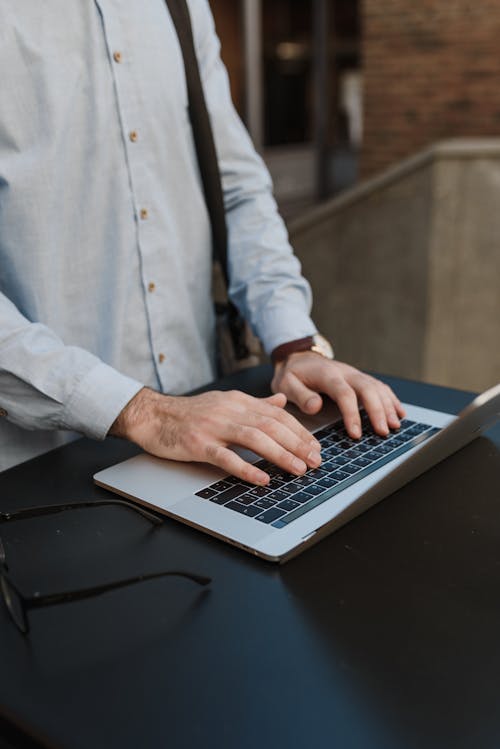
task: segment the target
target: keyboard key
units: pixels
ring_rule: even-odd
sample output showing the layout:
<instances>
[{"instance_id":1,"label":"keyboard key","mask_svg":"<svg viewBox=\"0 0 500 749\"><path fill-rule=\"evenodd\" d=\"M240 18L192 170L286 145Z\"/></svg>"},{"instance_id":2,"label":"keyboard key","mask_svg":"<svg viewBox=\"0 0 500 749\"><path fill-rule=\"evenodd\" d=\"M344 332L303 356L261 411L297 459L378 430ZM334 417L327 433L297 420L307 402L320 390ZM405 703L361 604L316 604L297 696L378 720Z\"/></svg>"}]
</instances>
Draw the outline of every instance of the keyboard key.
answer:
<instances>
[{"instance_id":1,"label":"keyboard key","mask_svg":"<svg viewBox=\"0 0 500 749\"><path fill-rule=\"evenodd\" d=\"M325 488L329 488L337 484L338 482L339 481L330 475L323 478L318 481L318 484L324 487ZM296 497L296 495L294 495L294 500Z\"/></svg>"},{"instance_id":2,"label":"keyboard key","mask_svg":"<svg viewBox=\"0 0 500 749\"><path fill-rule=\"evenodd\" d=\"M269 524L281 517L285 514L285 511L278 509L274 507L269 509L260 515L256 516L256 520Z\"/></svg>"},{"instance_id":3,"label":"keyboard key","mask_svg":"<svg viewBox=\"0 0 500 749\"><path fill-rule=\"evenodd\" d=\"M339 443L339 447L345 450L348 449L353 446L354 442L355 441L350 441L344 440Z\"/></svg>"},{"instance_id":4,"label":"keyboard key","mask_svg":"<svg viewBox=\"0 0 500 749\"><path fill-rule=\"evenodd\" d=\"M284 485L283 483L280 489L272 493L272 497L276 495L279 490L281 498L285 498L299 490L300 488L293 483L295 482L291 482Z\"/></svg>"},{"instance_id":5,"label":"keyboard key","mask_svg":"<svg viewBox=\"0 0 500 749\"><path fill-rule=\"evenodd\" d=\"M314 483L315 479L309 475L307 474L302 476L295 479L293 483L298 486L306 486L311 484Z\"/></svg>"},{"instance_id":6,"label":"keyboard key","mask_svg":"<svg viewBox=\"0 0 500 749\"><path fill-rule=\"evenodd\" d=\"M271 468L272 464L270 464L267 460L263 459L262 459L253 464L261 470L267 472Z\"/></svg>"},{"instance_id":7,"label":"keyboard key","mask_svg":"<svg viewBox=\"0 0 500 749\"><path fill-rule=\"evenodd\" d=\"M239 484L244 486L248 489L252 489L255 485L245 481L237 477L233 476L229 476L224 479L224 482L229 484L232 485Z\"/></svg>"},{"instance_id":8,"label":"keyboard key","mask_svg":"<svg viewBox=\"0 0 500 749\"><path fill-rule=\"evenodd\" d=\"M320 445L325 448L332 446L335 444L335 438L331 436L324 436L320 441Z\"/></svg>"},{"instance_id":9,"label":"keyboard key","mask_svg":"<svg viewBox=\"0 0 500 749\"><path fill-rule=\"evenodd\" d=\"M322 468L330 474L331 472L336 470L339 466L332 460L331 460L322 464Z\"/></svg>"},{"instance_id":10,"label":"keyboard key","mask_svg":"<svg viewBox=\"0 0 500 749\"><path fill-rule=\"evenodd\" d=\"M210 488L216 491L223 491L229 488L230 484L226 481L225 480L221 480L221 481L215 483L210 486Z\"/></svg>"},{"instance_id":11,"label":"keyboard key","mask_svg":"<svg viewBox=\"0 0 500 749\"><path fill-rule=\"evenodd\" d=\"M343 456L348 458L352 460L353 458L357 457L362 454L362 450L357 446L356 446L344 452Z\"/></svg>"},{"instance_id":12,"label":"keyboard key","mask_svg":"<svg viewBox=\"0 0 500 749\"><path fill-rule=\"evenodd\" d=\"M267 509L274 506L276 502L267 498L259 498L261 499L257 499L254 503L254 506L263 509L261 510Z\"/></svg>"},{"instance_id":13,"label":"keyboard key","mask_svg":"<svg viewBox=\"0 0 500 749\"><path fill-rule=\"evenodd\" d=\"M257 498L260 497L264 497L271 493L272 490L267 487L265 487L257 486L250 490L249 494Z\"/></svg>"},{"instance_id":14,"label":"keyboard key","mask_svg":"<svg viewBox=\"0 0 500 749\"><path fill-rule=\"evenodd\" d=\"M341 466L347 464L349 461L349 459L343 456L337 456L339 457L334 458L332 462L332 466Z\"/></svg>"},{"instance_id":15,"label":"keyboard key","mask_svg":"<svg viewBox=\"0 0 500 749\"><path fill-rule=\"evenodd\" d=\"M322 469L322 468L319 468L309 471L307 475L314 478L316 480L323 478L328 475L328 472Z\"/></svg>"},{"instance_id":16,"label":"keyboard key","mask_svg":"<svg viewBox=\"0 0 500 749\"><path fill-rule=\"evenodd\" d=\"M282 490L276 490L266 497L275 501L281 501L287 498L291 494L292 494L294 490L291 484L288 485L289 489L284 491Z\"/></svg>"},{"instance_id":17,"label":"keyboard key","mask_svg":"<svg viewBox=\"0 0 500 749\"><path fill-rule=\"evenodd\" d=\"M413 435L414 436L422 433L426 431L431 428L430 425L425 424L421 423L423 424L415 424L417 425L411 427L408 431L408 433Z\"/></svg>"},{"instance_id":18,"label":"keyboard key","mask_svg":"<svg viewBox=\"0 0 500 749\"><path fill-rule=\"evenodd\" d=\"M217 492L209 488L205 488L207 489L203 489L198 492L196 492L196 496L198 496L202 498L209 499L214 496Z\"/></svg>"},{"instance_id":19,"label":"keyboard key","mask_svg":"<svg viewBox=\"0 0 500 749\"><path fill-rule=\"evenodd\" d=\"M329 457L333 457L342 453L342 449L338 446L332 445L332 446L324 448L322 451L323 456Z\"/></svg>"},{"instance_id":20,"label":"keyboard key","mask_svg":"<svg viewBox=\"0 0 500 749\"><path fill-rule=\"evenodd\" d=\"M358 466L361 468L368 466L372 463L372 461L365 457L357 457L353 462L353 464Z\"/></svg>"},{"instance_id":21,"label":"keyboard key","mask_svg":"<svg viewBox=\"0 0 500 749\"><path fill-rule=\"evenodd\" d=\"M358 472L360 470L361 470L359 466L357 466L352 463L349 464L342 467L343 472L347 473L347 474L351 475Z\"/></svg>"},{"instance_id":22,"label":"keyboard key","mask_svg":"<svg viewBox=\"0 0 500 749\"><path fill-rule=\"evenodd\" d=\"M314 431L314 436L317 440L321 440L322 437L325 437L329 435L331 430L331 425L329 425L315 432Z\"/></svg>"},{"instance_id":23,"label":"keyboard key","mask_svg":"<svg viewBox=\"0 0 500 749\"><path fill-rule=\"evenodd\" d=\"M372 449L372 446L369 445L364 442L360 442L357 447L356 449L357 449L360 455L365 453Z\"/></svg>"},{"instance_id":24,"label":"keyboard key","mask_svg":"<svg viewBox=\"0 0 500 749\"><path fill-rule=\"evenodd\" d=\"M294 503L295 502L299 502L297 503L303 504L311 500L313 496L313 495L304 491L300 491L302 492L297 492L296 494L292 495Z\"/></svg>"},{"instance_id":25,"label":"keyboard key","mask_svg":"<svg viewBox=\"0 0 500 749\"><path fill-rule=\"evenodd\" d=\"M404 433L402 434L397 434L393 437L391 438L390 443L395 445L398 446L402 444L403 444L411 439L411 435Z\"/></svg>"},{"instance_id":26,"label":"keyboard key","mask_svg":"<svg viewBox=\"0 0 500 749\"><path fill-rule=\"evenodd\" d=\"M291 474L284 472L281 468L280 471L276 474L275 474L274 478L284 483L291 481L295 478L295 476Z\"/></svg>"},{"instance_id":27,"label":"keyboard key","mask_svg":"<svg viewBox=\"0 0 500 749\"><path fill-rule=\"evenodd\" d=\"M229 501L247 492L247 487L240 485L233 485L235 486L230 486L224 491L211 498L210 501L214 502L218 504L224 504Z\"/></svg>"},{"instance_id":28,"label":"keyboard key","mask_svg":"<svg viewBox=\"0 0 500 749\"><path fill-rule=\"evenodd\" d=\"M415 422L405 418L400 422L401 424L401 428L405 429L413 426L417 423Z\"/></svg>"},{"instance_id":29,"label":"keyboard key","mask_svg":"<svg viewBox=\"0 0 500 749\"><path fill-rule=\"evenodd\" d=\"M290 499L286 499L278 504L279 505L276 505L277 508L282 509L288 512L300 506L299 503Z\"/></svg>"},{"instance_id":30,"label":"keyboard key","mask_svg":"<svg viewBox=\"0 0 500 749\"><path fill-rule=\"evenodd\" d=\"M349 478L350 474L347 473L342 470L338 470L333 474L331 476L339 481L345 480L343 479Z\"/></svg>"},{"instance_id":31,"label":"keyboard key","mask_svg":"<svg viewBox=\"0 0 500 749\"><path fill-rule=\"evenodd\" d=\"M261 509L253 505L246 506L239 503L240 502L232 501L225 506L229 509L235 510L241 514L246 515L250 517L254 517L260 513Z\"/></svg>"},{"instance_id":32,"label":"keyboard key","mask_svg":"<svg viewBox=\"0 0 500 749\"><path fill-rule=\"evenodd\" d=\"M237 496L237 501L245 505L249 505L253 503L255 503L256 497L252 495L248 492L238 497Z\"/></svg>"},{"instance_id":33,"label":"keyboard key","mask_svg":"<svg viewBox=\"0 0 500 749\"><path fill-rule=\"evenodd\" d=\"M377 448L377 452L383 454L381 455L386 455L394 450L396 446L392 446L389 444L379 445Z\"/></svg>"},{"instance_id":34,"label":"keyboard key","mask_svg":"<svg viewBox=\"0 0 500 749\"><path fill-rule=\"evenodd\" d=\"M319 484L313 484L308 486L304 487L304 491L312 495L316 495L321 493L325 491L324 487ZM293 494L292 497L293 499Z\"/></svg>"}]
</instances>

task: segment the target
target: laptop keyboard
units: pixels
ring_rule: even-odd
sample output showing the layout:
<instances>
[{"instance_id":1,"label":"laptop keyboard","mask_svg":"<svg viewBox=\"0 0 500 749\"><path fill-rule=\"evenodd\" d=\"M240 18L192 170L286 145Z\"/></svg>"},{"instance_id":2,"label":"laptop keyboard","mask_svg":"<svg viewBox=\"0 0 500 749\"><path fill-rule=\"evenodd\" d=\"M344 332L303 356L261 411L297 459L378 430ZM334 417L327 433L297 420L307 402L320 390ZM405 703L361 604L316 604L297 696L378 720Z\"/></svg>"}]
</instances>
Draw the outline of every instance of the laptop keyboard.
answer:
<instances>
[{"instance_id":1,"label":"laptop keyboard","mask_svg":"<svg viewBox=\"0 0 500 749\"><path fill-rule=\"evenodd\" d=\"M367 414L361 413L363 435L360 440L354 440L349 437L341 421L336 422L321 429L313 434L320 443L323 462L320 467L309 471L305 475L297 477L264 460L257 461L256 465L270 475L272 481L265 487L249 484L233 476L229 476L197 492L197 496L276 528L282 528L358 481L433 435L439 430L432 426L407 419L402 420L400 429L392 432L385 438L373 433Z\"/></svg>"}]
</instances>

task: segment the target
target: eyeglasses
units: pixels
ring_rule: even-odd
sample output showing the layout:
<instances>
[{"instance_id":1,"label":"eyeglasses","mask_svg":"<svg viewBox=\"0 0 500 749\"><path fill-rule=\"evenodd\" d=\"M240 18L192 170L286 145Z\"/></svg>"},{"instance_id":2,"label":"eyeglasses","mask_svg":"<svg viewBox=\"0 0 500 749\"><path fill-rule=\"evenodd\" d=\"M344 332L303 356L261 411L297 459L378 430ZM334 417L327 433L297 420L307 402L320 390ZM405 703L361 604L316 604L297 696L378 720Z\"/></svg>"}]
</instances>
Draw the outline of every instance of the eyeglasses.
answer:
<instances>
[{"instance_id":1,"label":"eyeglasses","mask_svg":"<svg viewBox=\"0 0 500 749\"><path fill-rule=\"evenodd\" d=\"M46 594L42 595L38 592L29 597L24 596L10 578L4 546L0 537L0 587L5 604L10 615L20 632L26 635L29 631L28 611L32 609L66 603L81 600L103 594L109 591L157 578L173 576L186 578L202 586L206 586L211 582L211 578L179 570L170 570L139 575L88 588ZM125 500L99 500L91 502L84 502L24 508L13 512L0 512L0 523L37 517L67 511L106 505L123 507L141 515L156 526L163 524L163 520L152 513Z\"/></svg>"}]
</instances>

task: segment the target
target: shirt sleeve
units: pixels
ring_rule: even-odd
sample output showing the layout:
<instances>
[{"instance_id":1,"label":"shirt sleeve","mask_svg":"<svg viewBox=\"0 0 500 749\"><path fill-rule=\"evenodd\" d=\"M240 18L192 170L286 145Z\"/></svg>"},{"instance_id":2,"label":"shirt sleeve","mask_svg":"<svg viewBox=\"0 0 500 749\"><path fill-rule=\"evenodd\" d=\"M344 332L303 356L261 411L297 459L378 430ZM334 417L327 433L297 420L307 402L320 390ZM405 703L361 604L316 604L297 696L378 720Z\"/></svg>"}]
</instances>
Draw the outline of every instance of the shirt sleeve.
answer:
<instances>
[{"instance_id":1,"label":"shirt sleeve","mask_svg":"<svg viewBox=\"0 0 500 749\"><path fill-rule=\"evenodd\" d=\"M0 408L8 420L26 429L53 429L74 430L92 438L103 439L121 410L143 386L140 382L121 374L90 353L78 347L65 345L57 335L43 324L29 322L4 295L0 293Z\"/></svg>"},{"instance_id":2,"label":"shirt sleeve","mask_svg":"<svg viewBox=\"0 0 500 749\"><path fill-rule=\"evenodd\" d=\"M317 331L310 314L312 300L310 286L301 273L301 266L290 245L285 225L279 214L272 193L272 182L267 169L252 145L250 138L232 104L227 73L220 57L220 44L215 32L213 19L207 0L191 0L190 6L197 52L209 113L211 118L222 181L228 229L228 259L230 282L230 297L261 340L267 353L282 343L312 335Z\"/></svg>"}]
</instances>

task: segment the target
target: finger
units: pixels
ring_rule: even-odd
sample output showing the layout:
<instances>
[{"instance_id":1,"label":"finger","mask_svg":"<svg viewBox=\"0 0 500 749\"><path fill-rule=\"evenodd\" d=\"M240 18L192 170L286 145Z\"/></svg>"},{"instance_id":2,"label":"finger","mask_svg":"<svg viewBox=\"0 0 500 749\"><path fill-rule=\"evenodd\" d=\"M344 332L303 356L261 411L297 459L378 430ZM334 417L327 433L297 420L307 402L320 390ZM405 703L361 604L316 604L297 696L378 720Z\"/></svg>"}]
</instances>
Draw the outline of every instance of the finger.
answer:
<instances>
[{"instance_id":1,"label":"finger","mask_svg":"<svg viewBox=\"0 0 500 749\"><path fill-rule=\"evenodd\" d=\"M388 423L387 415L382 393L382 388L378 387L375 381L372 381L367 378L362 378L361 383L356 388L357 394L364 406L369 418L375 432L382 436L388 436L390 429Z\"/></svg>"},{"instance_id":2,"label":"finger","mask_svg":"<svg viewBox=\"0 0 500 749\"><path fill-rule=\"evenodd\" d=\"M300 439L306 443L312 448L320 451L321 447L318 441L307 428L302 425L299 420L285 410L274 407L270 408L266 407L266 408L259 409L258 413L263 416L270 416L283 425L292 432Z\"/></svg>"},{"instance_id":3,"label":"finger","mask_svg":"<svg viewBox=\"0 0 500 749\"><path fill-rule=\"evenodd\" d=\"M264 399L263 400L271 405L282 409L285 407L287 400L286 394L282 392L278 392Z\"/></svg>"},{"instance_id":4,"label":"finger","mask_svg":"<svg viewBox=\"0 0 500 749\"><path fill-rule=\"evenodd\" d=\"M406 410L403 405L399 399L389 387L390 393L391 398L397 414L400 419L406 417Z\"/></svg>"},{"instance_id":5,"label":"finger","mask_svg":"<svg viewBox=\"0 0 500 749\"><path fill-rule=\"evenodd\" d=\"M399 429L401 425L400 420L398 416L393 398L391 397L392 393L388 387L384 385L380 391L380 395L384 408L388 426L392 429Z\"/></svg>"},{"instance_id":6,"label":"finger","mask_svg":"<svg viewBox=\"0 0 500 749\"><path fill-rule=\"evenodd\" d=\"M322 386L322 390L331 398L335 401L341 413L347 432L353 438L358 440L361 435L361 421L356 393L355 391L344 379L327 379Z\"/></svg>"},{"instance_id":7,"label":"finger","mask_svg":"<svg viewBox=\"0 0 500 749\"><path fill-rule=\"evenodd\" d=\"M251 450L260 456L290 473L297 475L302 475L307 469L307 465L303 460L296 456L259 429L249 426L239 424L234 426L231 437L231 442Z\"/></svg>"},{"instance_id":8,"label":"finger","mask_svg":"<svg viewBox=\"0 0 500 749\"><path fill-rule=\"evenodd\" d=\"M293 432L301 439L309 444L314 449L320 452L321 446L317 440L293 415L289 413L281 406L277 406L275 398L280 395L282 401L286 402L286 394L282 393L278 393L268 398L263 399L248 396L248 411L265 416L272 417L284 425Z\"/></svg>"},{"instance_id":9,"label":"finger","mask_svg":"<svg viewBox=\"0 0 500 749\"><path fill-rule=\"evenodd\" d=\"M314 468L318 467L321 462L320 446L316 439L312 441L310 433L304 429L305 439L279 420L274 418L274 414L267 415L252 413L250 416L250 422L253 426L262 431L287 450L303 460L309 467Z\"/></svg>"},{"instance_id":10,"label":"finger","mask_svg":"<svg viewBox=\"0 0 500 749\"><path fill-rule=\"evenodd\" d=\"M269 483L270 478L268 474L244 460L232 450L222 445L213 444L206 447L206 461L222 469L227 473L235 476L249 483L265 486Z\"/></svg>"},{"instance_id":11,"label":"finger","mask_svg":"<svg viewBox=\"0 0 500 749\"><path fill-rule=\"evenodd\" d=\"M320 395L306 386L293 372L288 372L281 382L280 387L289 399L299 407L305 414L316 414L321 410L322 404L322 399Z\"/></svg>"},{"instance_id":12,"label":"finger","mask_svg":"<svg viewBox=\"0 0 500 749\"><path fill-rule=\"evenodd\" d=\"M406 411L403 405L390 386L376 379L372 378L375 384L381 387L384 395L384 402L386 402L387 397L390 399L392 408L396 413L399 419L403 418L406 414Z\"/></svg>"}]
</instances>

